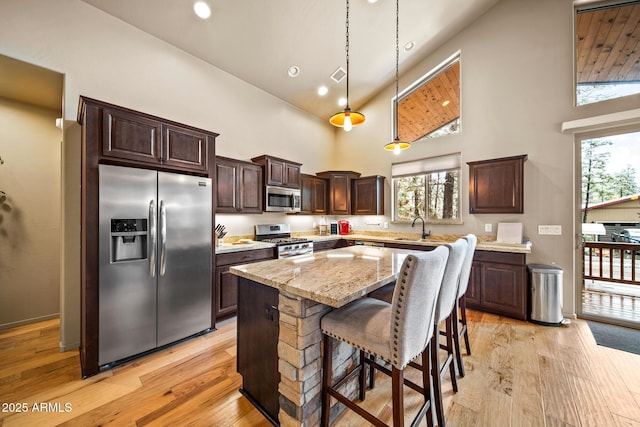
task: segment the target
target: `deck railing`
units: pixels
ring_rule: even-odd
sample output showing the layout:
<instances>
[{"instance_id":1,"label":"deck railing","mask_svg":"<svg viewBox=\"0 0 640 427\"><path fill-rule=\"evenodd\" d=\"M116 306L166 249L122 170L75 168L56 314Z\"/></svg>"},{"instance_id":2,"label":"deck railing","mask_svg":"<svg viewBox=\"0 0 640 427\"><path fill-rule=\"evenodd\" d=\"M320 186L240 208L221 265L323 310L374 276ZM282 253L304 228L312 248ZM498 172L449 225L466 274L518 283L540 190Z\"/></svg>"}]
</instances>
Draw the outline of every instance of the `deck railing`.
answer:
<instances>
[{"instance_id":1,"label":"deck railing","mask_svg":"<svg viewBox=\"0 0 640 427\"><path fill-rule=\"evenodd\" d=\"M589 279L601 281L620 283L636 285L640 285L640 260L635 260L640 254L640 244L612 242L583 242L584 252L583 275L584 279Z\"/></svg>"}]
</instances>

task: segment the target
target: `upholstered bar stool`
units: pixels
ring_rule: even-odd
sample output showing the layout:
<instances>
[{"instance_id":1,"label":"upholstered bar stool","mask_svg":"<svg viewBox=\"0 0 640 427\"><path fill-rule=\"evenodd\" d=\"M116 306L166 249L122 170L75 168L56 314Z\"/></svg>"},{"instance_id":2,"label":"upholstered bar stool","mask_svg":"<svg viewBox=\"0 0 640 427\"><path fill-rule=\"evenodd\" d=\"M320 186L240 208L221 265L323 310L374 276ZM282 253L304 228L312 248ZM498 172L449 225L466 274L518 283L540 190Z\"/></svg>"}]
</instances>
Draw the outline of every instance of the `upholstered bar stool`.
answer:
<instances>
[{"instance_id":1,"label":"upholstered bar stool","mask_svg":"<svg viewBox=\"0 0 640 427\"><path fill-rule=\"evenodd\" d=\"M461 377L465 376L460 344L460 338L464 337L465 344L467 355L471 355L467 325L466 312L466 294L468 287L473 258L477 244L477 238L474 234L469 234L463 238L467 241L467 252L462 267L457 295L455 310L453 312L454 319L452 319L452 324L454 328L454 332L453 337L457 361L458 371Z\"/></svg>"},{"instance_id":2,"label":"upholstered bar stool","mask_svg":"<svg viewBox=\"0 0 640 427\"><path fill-rule=\"evenodd\" d=\"M447 356L441 367L437 353L433 361L434 371L438 373L433 379L434 404L436 411L439 427L445 427L445 423L443 402L441 380L447 369L449 370L453 391L458 392L454 354L454 342L453 313L456 305L460 276L468 245L466 240L460 239L449 245L449 256L444 274L440 291L436 305L436 309L434 318L433 345L446 351ZM439 338L441 334L446 337L446 344L439 344ZM445 333L441 333L440 325L445 322ZM420 369L425 370L424 365Z\"/></svg>"},{"instance_id":3,"label":"upholstered bar stool","mask_svg":"<svg viewBox=\"0 0 640 427\"><path fill-rule=\"evenodd\" d=\"M321 329L324 335L323 348L323 382L322 425L326 427L329 423L331 396L375 426L386 426L384 422L339 392L340 385L359 374L359 398L365 400L365 366L368 361L364 353L377 356L391 365L393 426L404 426L403 384L410 382L404 378L403 371L410 361L422 353L423 366L429 366L429 353L425 351L433 334L435 307L449 252L447 247L439 247L433 251L407 255L399 272L396 286L391 304L376 299L364 297L327 314L321 319ZM334 338L360 349L360 363L335 384L332 384L332 350ZM432 425L429 369L424 369L422 377L423 383L422 388L413 383L413 388L422 392L425 401L411 425L417 425L426 413L428 425Z\"/></svg>"},{"instance_id":4,"label":"upholstered bar stool","mask_svg":"<svg viewBox=\"0 0 640 427\"><path fill-rule=\"evenodd\" d=\"M439 373L433 375L434 406L436 410L439 426L444 427L445 423L441 381L447 370L449 371L453 390L457 392L456 368L454 357L454 336L453 315L456 304L460 277L468 246L466 239L459 239L452 244L445 245L450 250L435 310L433 334L431 344L433 371ZM438 349L444 350L448 353L444 363L440 366L438 355ZM409 363L412 367L429 372L429 367L423 369L424 364L419 361ZM442 333L447 339L445 344L440 344L439 337ZM373 370L370 374L370 386L374 385ZM440 325L445 322L445 332L440 333ZM374 298L378 297L387 298L386 294L374 294Z\"/></svg>"}]
</instances>

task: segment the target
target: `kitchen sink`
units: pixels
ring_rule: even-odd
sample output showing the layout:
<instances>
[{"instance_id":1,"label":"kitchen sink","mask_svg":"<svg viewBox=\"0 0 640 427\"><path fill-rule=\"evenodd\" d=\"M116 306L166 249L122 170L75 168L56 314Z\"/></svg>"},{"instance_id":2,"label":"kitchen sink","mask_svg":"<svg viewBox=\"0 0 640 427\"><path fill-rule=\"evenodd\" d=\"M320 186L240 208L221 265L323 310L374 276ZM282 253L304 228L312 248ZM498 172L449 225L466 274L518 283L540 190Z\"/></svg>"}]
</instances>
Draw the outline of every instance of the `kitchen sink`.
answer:
<instances>
[{"instance_id":1,"label":"kitchen sink","mask_svg":"<svg viewBox=\"0 0 640 427\"><path fill-rule=\"evenodd\" d=\"M431 242L431 240L426 239L408 238L403 237L399 237L394 239L394 240L399 241L418 242Z\"/></svg>"}]
</instances>

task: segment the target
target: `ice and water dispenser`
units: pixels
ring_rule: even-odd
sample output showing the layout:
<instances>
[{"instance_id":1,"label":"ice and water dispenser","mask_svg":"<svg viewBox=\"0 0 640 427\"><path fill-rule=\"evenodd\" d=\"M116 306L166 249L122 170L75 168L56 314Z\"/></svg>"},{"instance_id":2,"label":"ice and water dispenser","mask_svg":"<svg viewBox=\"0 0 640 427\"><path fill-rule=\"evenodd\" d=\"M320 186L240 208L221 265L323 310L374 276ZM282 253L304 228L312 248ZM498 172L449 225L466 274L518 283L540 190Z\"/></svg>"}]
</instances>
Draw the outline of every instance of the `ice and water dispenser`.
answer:
<instances>
[{"instance_id":1,"label":"ice and water dispenser","mask_svg":"<svg viewBox=\"0 0 640 427\"><path fill-rule=\"evenodd\" d=\"M145 259L147 258L147 219L111 219L111 262L118 262Z\"/></svg>"}]
</instances>

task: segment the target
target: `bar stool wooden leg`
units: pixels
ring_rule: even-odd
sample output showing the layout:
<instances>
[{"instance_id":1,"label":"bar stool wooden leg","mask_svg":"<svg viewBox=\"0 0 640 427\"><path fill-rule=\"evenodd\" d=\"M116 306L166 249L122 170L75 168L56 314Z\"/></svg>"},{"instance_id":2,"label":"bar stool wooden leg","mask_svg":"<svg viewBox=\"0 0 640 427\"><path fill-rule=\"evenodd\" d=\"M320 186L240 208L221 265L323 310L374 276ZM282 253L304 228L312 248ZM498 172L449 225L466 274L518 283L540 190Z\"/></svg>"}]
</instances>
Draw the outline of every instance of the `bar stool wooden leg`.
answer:
<instances>
[{"instance_id":1,"label":"bar stool wooden leg","mask_svg":"<svg viewBox=\"0 0 640 427\"><path fill-rule=\"evenodd\" d=\"M361 350L360 352L360 356L359 387L359 397L361 401L364 401L366 396L366 361L365 363L366 353Z\"/></svg>"},{"instance_id":2,"label":"bar stool wooden leg","mask_svg":"<svg viewBox=\"0 0 640 427\"><path fill-rule=\"evenodd\" d=\"M323 346L323 384L322 382L323 391L322 395L323 397L321 417L321 425L324 427L329 427L331 397L328 391L332 384L332 369L333 371L332 363L333 341L331 337L324 335Z\"/></svg>"},{"instance_id":3,"label":"bar stool wooden leg","mask_svg":"<svg viewBox=\"0 0 640 427\"><path fill-rule=\"evenodd\" d=\"M452 316L450 316L445 320L446 328L446 340L447 362L449 365L449 369L452 385L453 391L456 392L458 391L456 376L456 370L455 366L456 362L454 354L453 333L452 320L453 322Z\"/></svg>"},{"instance_id":4,"label":"bar stool wooden leg","mask_svg":"<svg viewBox=\"0 0 640 427\"><path fill-rule=\"evenodd\" d=\"M397 367L392 367L392 395L393 417L393 427L404 427L404 407L403 390L404 380L403 371L396 368Z\"/></svg>"},{"instance_id":5,"label":"bar stool wooden leg","mask_svg":"<svg viewBox=\"0 0 640 427\"><path fill-rule=\"evenodd\" d=\"M433 391L434 405L439 427L445 427L443 402L442 401L442 392L440 372L438 359L439 341L439 331L435 328L431 341L431 372L433 383Z\"/></svg>"},{"instance_id":6,"label":"bar stool wooden leg","mask_svg":"<svg viewBox=\"0 0 640 427\"><path fill-rule=\"evenodd\" d=\"M464 335L465 344L467 352L467 355L471 355L471 351L469 341L467 325L466 312L466 296L462 295L460 299L460 312L462 327L461 331Z\"/></svg>"},{"instance_id":7,"label":"bar stool wooden leg","mask_svg":"<svg viewBox=\"0 0 640 427\"><path fill-rule=\"evenodd\" d=\"M369 388L373 389L375 386L375 369L373 365L373 363L369 363ZM371 355L368 355L367 358L372 362L375 362L375 356Z\"/></svg>"},{"instance_id":8,"label":"bar stool wooden leg","mask_svg":"<svg viewBox=\"0 0 640 427\"><path fill-rule=\"evenodd\" d=\"M457 301L451 316L452 320L453 335L454 349L455 354L457 363L458 372L461 377L465 377L464 363L462 357L460 345L460 322L458 314L458 306Z\"/></svg>"},{"instance_id":9,"label":"bar stool wooden leg","mask_svg":"<svg viewBox=\"0 0 640 427\"><path fill-rule=\"evenodd\" d=\"M428 344L427 349L426 347L421 356L422 360L422 364L423 394L425 402L429 401L430 403L426 411L427 427L433 427L433 402L434 402L432 394L433 394L433 388L431 385L431 374L432 370L431 355L430 353L431 349L431 344Z\"/></svg>"}]
</instances>

